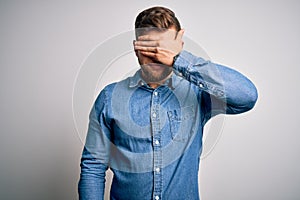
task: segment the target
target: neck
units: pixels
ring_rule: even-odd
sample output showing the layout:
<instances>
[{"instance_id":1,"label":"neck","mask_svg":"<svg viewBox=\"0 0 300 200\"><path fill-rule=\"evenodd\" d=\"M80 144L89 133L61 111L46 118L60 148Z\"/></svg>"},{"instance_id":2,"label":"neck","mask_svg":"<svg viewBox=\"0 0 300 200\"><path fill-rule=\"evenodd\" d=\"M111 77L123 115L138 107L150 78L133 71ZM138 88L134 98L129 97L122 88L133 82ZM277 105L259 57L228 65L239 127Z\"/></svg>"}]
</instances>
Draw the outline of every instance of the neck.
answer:
<instances>
[{"instance_id":1,"label":"neck","mask_svg":"<svg viewBox=\"0 0 300 200\"><path fill-rule=\"evenodd\" d=\"M167 77L160 81L156 82L147 82L148 86L154 89L158 88L159 86L164 84L172 75L172 71Z\"/></svg>"},{"instance_id":2,"label":"neck","mask_svg":"<svg viewBox=\"0 0 300 200\"><path fill-rule=\"evenodd\" d=\"M149 86L154 89L158 88L161 84L157 83L148 83Z\"/></svg>"}]
</instances>

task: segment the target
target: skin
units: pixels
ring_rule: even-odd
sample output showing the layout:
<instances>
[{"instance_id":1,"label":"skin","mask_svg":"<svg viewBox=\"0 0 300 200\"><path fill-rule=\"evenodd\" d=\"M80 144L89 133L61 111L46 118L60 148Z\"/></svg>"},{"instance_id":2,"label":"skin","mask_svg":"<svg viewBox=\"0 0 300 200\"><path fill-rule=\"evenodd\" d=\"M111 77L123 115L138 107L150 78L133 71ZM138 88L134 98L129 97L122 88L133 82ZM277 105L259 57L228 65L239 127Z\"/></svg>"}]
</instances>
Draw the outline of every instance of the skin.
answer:
<instances>
[{"instance_id":1,"label":"skin","mask_svg":"<svg viewBox=\"0 0 300 200\"><path fill-rule=\"evenodd\" d=\"M178 54L182 51L183 45L182 37L184 33L183 29L177 32L175 28L171 27L165 31L151 31L144 35L139 36L135 42L134 40L134 49L137 57L140 64L142 73L141 74L142 78L147 82L150 87L155 88L162 84L170 77L172 73L173 57Z\"/></svg>"}]
</instances>

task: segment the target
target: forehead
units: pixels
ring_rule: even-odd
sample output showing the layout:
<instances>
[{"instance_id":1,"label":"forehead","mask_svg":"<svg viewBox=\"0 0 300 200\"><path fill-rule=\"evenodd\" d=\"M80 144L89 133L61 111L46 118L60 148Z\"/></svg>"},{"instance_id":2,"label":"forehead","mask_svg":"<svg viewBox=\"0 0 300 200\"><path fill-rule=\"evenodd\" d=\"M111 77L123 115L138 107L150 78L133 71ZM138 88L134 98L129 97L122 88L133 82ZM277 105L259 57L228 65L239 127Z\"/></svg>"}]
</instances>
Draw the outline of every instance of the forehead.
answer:
<instances>
[{"instance_id":1,"label":"forehead","mask_svg":"<svg viewBox=\"0 0 300 200\"><path fill-rule=\"evenodd\" d=\"M160 38L173 38L175 37L177 33L176 29L171 27L171 28L168 29L164 28L155 28L152 27L148 28L139 28L135 30L137 38L138 36L147 35L155 35L156 37L158 36Z\"/></svg>"}]
</instances>

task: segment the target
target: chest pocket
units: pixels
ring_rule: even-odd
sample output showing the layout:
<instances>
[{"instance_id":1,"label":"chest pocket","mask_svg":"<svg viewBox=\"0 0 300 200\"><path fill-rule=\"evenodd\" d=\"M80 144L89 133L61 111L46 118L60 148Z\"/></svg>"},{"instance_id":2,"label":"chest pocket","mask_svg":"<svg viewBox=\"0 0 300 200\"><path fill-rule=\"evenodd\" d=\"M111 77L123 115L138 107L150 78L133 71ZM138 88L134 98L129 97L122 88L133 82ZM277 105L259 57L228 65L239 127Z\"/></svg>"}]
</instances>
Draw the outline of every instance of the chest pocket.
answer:
<instances>
[{"instance_id":1,"label":"chest pocket","mask_svg":"<svg viewBox=\"0 0 300 200\"><path fill-rule=\"evenodd\" d=\"M169 121L171 134L174 141L185 142L189 137L191 133L194 121L195 115L195 108L192 106L186 106L188 107L183 107L180 109L172 110L167 112L168 117Z\"/></svg>"}]
</instances>

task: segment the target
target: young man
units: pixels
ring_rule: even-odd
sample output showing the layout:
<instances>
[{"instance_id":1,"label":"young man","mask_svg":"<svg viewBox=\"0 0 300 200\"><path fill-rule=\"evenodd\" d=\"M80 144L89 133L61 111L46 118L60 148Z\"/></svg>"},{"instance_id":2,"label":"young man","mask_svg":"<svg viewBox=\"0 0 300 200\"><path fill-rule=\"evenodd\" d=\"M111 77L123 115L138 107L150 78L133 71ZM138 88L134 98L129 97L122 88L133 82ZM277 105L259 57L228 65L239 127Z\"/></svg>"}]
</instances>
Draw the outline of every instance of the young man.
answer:
<instances>
[{"instance_id":1,"label":"young man","mask_svg":"<svg viewBox=\"0 0 300 200\"><path fill-rule=\"evenodd\" d=\"M104 198L105 172L109 168L113 171L114 175L109 198L119 200L158 200L162 199L171 200L199 200L198 181L198 173L202 144L203 127L208 120L219 113L234 114L245 112L253 108L257 99L257 90L250 80L235 70L207 61L184 50L182 41L183 31L175 15L171 10L161 7L154 7L143 11L136 18L135 27L137 40L133 44L141 69L137 71L135 75L117 83L110 84L103 89L96 100L90 114L90 123L81 162L81 174L79 184L79 193L80 199L99 200Z\"/></svg>"}]
</instances>

